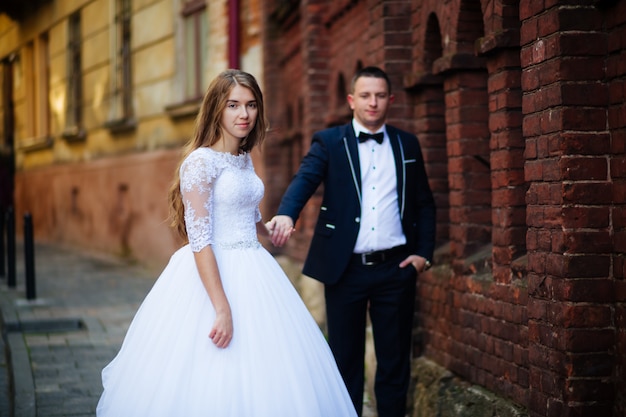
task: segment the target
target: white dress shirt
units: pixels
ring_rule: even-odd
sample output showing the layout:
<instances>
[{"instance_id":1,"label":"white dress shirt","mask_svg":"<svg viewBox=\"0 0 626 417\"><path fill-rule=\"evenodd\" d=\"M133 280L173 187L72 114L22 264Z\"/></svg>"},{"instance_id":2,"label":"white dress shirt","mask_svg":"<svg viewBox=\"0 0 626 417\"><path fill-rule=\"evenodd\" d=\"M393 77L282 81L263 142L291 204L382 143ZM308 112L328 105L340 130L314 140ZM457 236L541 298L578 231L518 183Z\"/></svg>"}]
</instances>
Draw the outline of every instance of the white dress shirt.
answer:
<instances>
[{"instance_id":1,"label":"white dress shirt","mask_svg":"<svg viewBox=\"0 0 626 417\"><path fill-rule=\"evenodd\" d=\"M380 145L374 140L368 140L358 144L358 149L361 173L362 194L360 227L353 253L364 253L373 251L389 249L407 243L402 228L398 203L396 171L392 147L387 133L384 126L377 132L370 132L353 119L353 126L358 141L359 132L373 133L384 132L384 140Z\"/></svg>"}]
</instances>

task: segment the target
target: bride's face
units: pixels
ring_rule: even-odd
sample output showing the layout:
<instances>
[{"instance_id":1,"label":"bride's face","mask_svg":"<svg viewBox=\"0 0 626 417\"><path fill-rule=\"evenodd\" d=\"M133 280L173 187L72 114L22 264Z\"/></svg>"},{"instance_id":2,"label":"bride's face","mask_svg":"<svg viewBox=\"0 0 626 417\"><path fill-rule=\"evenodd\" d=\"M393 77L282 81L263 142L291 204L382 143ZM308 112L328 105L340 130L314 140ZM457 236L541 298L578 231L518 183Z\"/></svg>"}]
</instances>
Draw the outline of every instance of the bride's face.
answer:
<instances>
[{"instance_id":1,"label":"bride's face","mask_svg":"<svg viewBox=\"0 0 626 417\"><path fill-rule=\"evenodd\" d=\"M221 119L221 125L224 139L229 142L234 140L238 143L252 131L255 125L258 113L257 103L251 90L236 84L231 90L224 110Z\"/></svg>"}]
</instances>

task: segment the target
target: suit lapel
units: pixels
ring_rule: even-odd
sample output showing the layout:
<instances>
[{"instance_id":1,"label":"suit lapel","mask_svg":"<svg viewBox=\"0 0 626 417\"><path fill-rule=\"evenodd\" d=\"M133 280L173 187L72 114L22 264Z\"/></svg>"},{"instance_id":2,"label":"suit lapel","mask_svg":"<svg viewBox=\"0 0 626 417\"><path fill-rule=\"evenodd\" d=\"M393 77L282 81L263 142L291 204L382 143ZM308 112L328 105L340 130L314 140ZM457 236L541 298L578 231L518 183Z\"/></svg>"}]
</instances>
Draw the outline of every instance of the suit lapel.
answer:
<instances>
[{"instance_id":1,"label":"suit lapel","mask_svg":"<svg viewBox=\"0 0 626 417\"><path fill-rule=\"evenodd\" d=\"M386 129L389 137L393 152L396 172L398 199L399 210L401 219L403 218L404 212L405 184L405 173L403 149L398 131L389 125L386 125Z\"/></svg>"},{"instance_id":2,"label":"suit lapel","mask_svg":"<svg viewBox=\"0 0 626 417\"><path fill-rule=\"evenodd\" d=\"M353 181L359 204L362 204L361 187L361 178L360 165L357 142L352 126L352 123L344 126L342 138L343 144Z\"/></svg>"}]
</instances>

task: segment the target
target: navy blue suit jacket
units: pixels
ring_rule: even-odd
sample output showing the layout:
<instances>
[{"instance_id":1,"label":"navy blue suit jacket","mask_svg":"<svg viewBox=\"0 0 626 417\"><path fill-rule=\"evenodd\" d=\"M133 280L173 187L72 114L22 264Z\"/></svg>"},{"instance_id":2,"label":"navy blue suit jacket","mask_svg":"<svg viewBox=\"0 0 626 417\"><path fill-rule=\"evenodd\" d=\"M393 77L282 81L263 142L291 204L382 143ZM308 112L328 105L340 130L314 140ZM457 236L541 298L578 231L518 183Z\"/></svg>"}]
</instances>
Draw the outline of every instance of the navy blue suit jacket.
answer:
<instances>
[{"instance_id":1,"label":"navy blue suit jacket","mask_svg":"<svg viewBox=\"0 0 626 417\"><path fill-rule=\"evenodd\" d=\"M282 198L277 214L290 216L295 222L304 206L320 184L324 183L323 198L308 255L304 264L303 273L327 284L332 284L338 281L345 270L352 254L358 234L361 214L361 176L357 140L351 123L346 125L334 127L318 132L313 136L310 150L303 159L300 167ZM432 261L435 241L435 204L424 167L421 149L416 136L387 125L387 132L391 142L395 161L399 209L402 226L410 251Z\"/></svg>"}]
</instances>

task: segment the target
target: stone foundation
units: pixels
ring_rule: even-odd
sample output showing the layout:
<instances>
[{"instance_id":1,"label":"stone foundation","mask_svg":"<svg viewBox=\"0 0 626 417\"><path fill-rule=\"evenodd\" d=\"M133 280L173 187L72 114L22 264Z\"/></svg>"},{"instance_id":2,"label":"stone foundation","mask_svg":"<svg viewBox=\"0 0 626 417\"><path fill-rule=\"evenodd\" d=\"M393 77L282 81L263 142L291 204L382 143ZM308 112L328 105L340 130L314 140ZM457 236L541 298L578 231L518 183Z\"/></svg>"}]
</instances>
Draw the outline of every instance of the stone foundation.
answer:
<instances>
[{"instance_id":1,"label":"stone foundation","mask_svg":"<svg viewBox=\"0 0 626 417\"><path fill-rule=\"evenodd\" d=\"M411 417L525 417L529 416L528 412L515 404L499 397L479 386L470 384L457 377L441 366L425 358L421 357L413 361L412 378L413 396Z\"/></svg>"}]
</instances>

